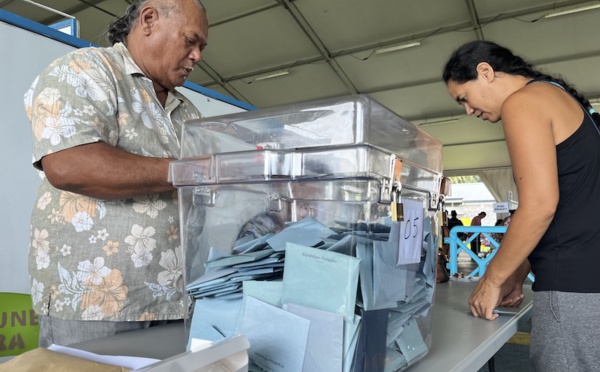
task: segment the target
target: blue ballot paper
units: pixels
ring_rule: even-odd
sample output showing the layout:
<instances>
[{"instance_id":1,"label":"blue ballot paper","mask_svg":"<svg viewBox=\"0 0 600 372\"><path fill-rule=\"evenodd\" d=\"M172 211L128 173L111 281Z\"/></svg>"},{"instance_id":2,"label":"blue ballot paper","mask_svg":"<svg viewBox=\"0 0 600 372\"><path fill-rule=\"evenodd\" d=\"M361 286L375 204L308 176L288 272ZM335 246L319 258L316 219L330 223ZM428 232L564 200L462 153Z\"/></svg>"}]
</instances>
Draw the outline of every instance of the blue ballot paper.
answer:
<instances>
[{"instance_id":1,"label":"blue ballot paper","mask_svg":"<svg viewBox=\"0 0 600 372\"><path fill-rule=\"evenodd\" d=\"M407 361L403 354L398 351L397 349L393 348L388 348L386 351L386 364L383 372L394 372L399 370L407 366Z\"/></svg>"},{"instance_id":2,"label":"blue ballot paper","mask_svg":"<svg viewBox=\"0 0 600 372\"><path fill-rule=\"evenodd\" d=\"M359 336L361 323L362 318L358 315L354 315L356 316L352 322L344 321L344 349L343 372L349 372L352 368L353 363Z\"/></svg>"},{"instance_id":3,"label":"blue ballot paper","mask_svg":"<svg viewBox=\"0 0 600 372\"><path fill-rule=\"evenodd\" d=\"M286 257L283 282L282 304L293 303L335 313L342 314L346 320L350 321L354 320L360 260L355 257L328 251L319 250L314 248L288 243L286 247Z\"/></svg>"},{"instance_id":4,"label":"blue ballot paper","mask_svg":"<svg viewBox=\"0 0 600 372\"><path fill-rule=\"evenodd\" d=\"M293 223L277 234L267 240L270 247L277 251L282 251L286 249L286 243L292 243L312 247L331 235L336 233L312 217L307 217L300 221Z\"/></svg>"},{"instance_id":5,"label":"blue ballot paper","mask_svg":"<svg viewBox=\"0 0 600 372\"><path fill-rule=\"evenodd\" d=\"M228 300L209 298L196 300L194 304L194 310L190 327L190 338L188 341L188 352L189 350L189 341L193 338L211 341L217 341L223 338L229 337L234 335L237 329L243 303L241 299L235 300Z\"/></svg>"},{"instance_id":6,"label":"blue ballot paper","mask_svg":"<svg viewBox=\"0 0 600 372\"><path fill-rule=\"evenodd\" d=\"M418 265L397 265L398 257L397 242L399 241L400 231L400 222L391 222L391 230L388 241L373 241L373 269L372 273L373 293L373 301L366 310L371 310L391 308L395 308L400 301L405 301L409 275L410 271L416 272Z\"/></svg>"},{"instance_id":7,"label":"blue ballot paper","mask_svg":"<svg viewBox=\"0 0 600 372\"><path fill-rule=\"evenodd\" d=\"M413 317L412 313L406 313L399 311L396 309L391 309L389 314L387 335L386 344L388 347L396 342L395 341L400 335L404 328L405 324L409 322Z\"/></svg>"},{"instance_id":8,"label":"blue ballot paper","mask_svg":"<svg viewBox=\"0 0 600 372\"><path fill-rule=\"evenodd\" d=\"M280 306L281 302L281 298L283 289L283 283L280 281L243 281L243 291L244 295L250 296L274 306Z\"/></svg>"},{"instance_id":9,"label":"blue ballot paper","mask_svg":"<svg viewBox=\"0 0 600 372\"><path fill-rule=\"evenodd\" d=\"M337 242L326 248L329 251L335 252L348 255L352 255L352 250L353 246L357 243L353 240L353 235L345 235L339 240Z\"/></svg>"},{"instance_id":10,"label":"blue ballot paper","mask_svg":"<svg viewBox=\"0 0 600 372\"><path fill-rule=\"evenodd\" d=\"M373 306L374 302L373 285L373 262L372 245L368 245L364 243L357 243L356 248L356 254L360 261L360 283L362 306L365 310L370 310Z\"/></svg>"},{"instance_id":11,"label":"blue ballot paper","mask_svg":"<svg viewBox=\"0 0 600 372\"><path fill-rule=\"evenodd\" d=\"M420 331L416 321L412 321L405 326L403 331L396 341L404 357L409 365L418 360L427 353L428 349L427 345L424 342Z\"/></svg>"},{"instance_id":12,"label":"blue ballot paper","mask_svg":"<svg viewBox=\"0 0 600 372\"><path fill-rule=\"evenodd\" d=\"M267 244L266 241L270 238L276 234L272 233L269 233L265 235L255 239L250 235L246 235L241 239L237 241L233 248L233 252L237 254L251 252L256 250L261 249Z\"/></svg>"},{"instance_id":13,"label":"blue ballot paper","mask_svg":"<svg viewBox=\"0 0 600 372\"><path fill-rule=\"evenodd\" d=\"M246 235L236 241L231 254L213 248L206 263L206 273L186 287L190 296L198 298L192 324L193 331L199 338L218 339L231 335L234 330L248 336L253 346L249 353L254 364L267 371L365 371L355 364L374 352L364 350L363 334L371 329L355 311L388 310L386 323L378 334L381 343L376 352L385 352L385 371L393 371L412 364L427 352L428 347L415 332L420 332L415 319L427 315L432 305L437 254L436 235L432 230L433 219L418 215L422 232L419 250L411 250L410 264L398 265L401 224L388 219L385 223L340 223L331 229L310 216L299 222L290 222L284 230L262 236ZM334 318L326 321L316 314L328 314ZM315 330L322 334L327 328L327 336L314 337ZM302 358L298 357L297 351L290 351L295 347L302 351ZM342 331L328 329L340 325L342 319ZM357 288L360 282L360 293L357 304Z\"/></svg>"},{"instance_id":14,"label":"blue ballot paper","mask_svg":"<svg viewBox=\"0 0 600 372\"><path fill-rule=\"evenodd\" d=\"M284 256L274 251L269 247L266 246L262 249L241 254L227 255L220 254L218 250L211 250L214 254L212 259L206 264L207 270L204 275L196 279L186 287L188 294L193 297L198 298L210 296L220 297L235 298L234 294L241 292L242 288L241 282L248 280L278 280L283 276Z\"/></svg>"},{"instance_id":15,"label":"blue ballot paper","mask_svg":"<svg viewBox=\"0 0 600 372\"><path fill-rule=\"evenodd\" d=\"M187 288L188 290L212 285L214 283L221 283L227 280L227 276L238 271L235 269L229 268L225 268L220 270L215 270L205 274L204 275L189 283L188 282Z\"/></svg>"},{"instance_id":16,"label":"blue ballot paper","mask_svg":"<svg viewBox=\"0 0 600 372\"><path fill-rule=\"evenodd\" d=\"M205 288L197 290L192 291L188 292L193 296L198 298L201 297L206 297L221 294L221 295L226 294L237 292L241 289L242 284L234 282L232 283L228 283L214 287Z\"/></svg>"},{"instance_id":17,"label":"blue ballot paper","mask_svg":"<svg viewBox=\"0 0 600 372\"><path fill-rule=\"evenodd\" d=\"M254 268L269 266L267 267L283 267L283 258L279 257L269 257L258 261L239 264L234 265L233 268L239 269L251 267Z\"/></svg>"},{"instance_id":18,"label":"blue ballot paper","mask_svg":"<svg viewBox=\"0 0 600 372\"><path fill-rule=\"evenodd\" d=\"M250 342L249 357L266 372L302 372L308 339L310 325L310 321L280 308L261 301L250 296L244 296L244 307L241 325L241 333L247 337Z\"/></svg>"},{"instance_id":19,"label":"blue ballot paper","mask_svg":"<svg viewBox=\"0 0 600 372\"><path fill-rule=\"evenodd\" d=\"M333 313L319 310L294 304L288 304L283 308L288 311L309 320L310 326L306 353L303 368L303 372L342 372L343 358L343 347L344 319L341 314Z\"/></svg>"},{"instance_id":20,"label":"blue ballot paper","mask_svg":"<svg viewBox=\"0 0 600 372\"><path fill-rule=\"evenodd\" d=\"M266 248L259 251L254 251L242 254L224 256L207 262L206 267L207 269L211 269L223 267L228 267L240 264L251 262L255 262L270 256L274 251L270 248Z\"/></svg>"},{"instance_id":21,"label":"blue ballot paper","mask_svg":"<svg viewBox=\"0 0 600 372\"><path fill-rule=\"evenodd\" d=\"M423 238L424 249L427 253L425 262L423 266L423 273L425 277L427 284L431 286L435 286L436 282L436 278L437 268L436 269L437 261L438 238L436 235L435 240L432 233L431 229L432 222L430 218L425 218L424 223L424 240Z\"/></svg>"},{"instance_id":22,"label":"blue ballot paper","mask_svg":"<svg viewBox=\"0 0 600 372\"><path fill-rule=\"evenodd\" d=\"M211 246L209 250L208 256L206 260L206 262L210 262L216 260L220 258L229 256L229 255L225 250L214 247Z\"/></svg>"}]
</instances>

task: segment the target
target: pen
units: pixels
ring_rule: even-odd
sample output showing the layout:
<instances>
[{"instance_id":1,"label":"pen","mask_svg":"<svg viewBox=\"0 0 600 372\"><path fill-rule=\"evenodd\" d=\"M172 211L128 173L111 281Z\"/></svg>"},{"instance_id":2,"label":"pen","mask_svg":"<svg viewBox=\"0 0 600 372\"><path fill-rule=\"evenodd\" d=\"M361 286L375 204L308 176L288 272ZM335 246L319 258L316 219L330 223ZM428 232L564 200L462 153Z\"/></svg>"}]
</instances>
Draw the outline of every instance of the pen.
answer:
<instances>
[{"instance_id":1,"label":"pen","mask_svg":"<svg viewBox=\"0 0 600 372\"><path fill-rule=\"evenodd\" d=\"M512 316L517 315L519 311L518 309L512 310L506 310L494 309L493 312L494 314L503 315L507 315ZM469 310L467 313L471 315L473 315L473 313Z\"/></svg>"}]
</instances>

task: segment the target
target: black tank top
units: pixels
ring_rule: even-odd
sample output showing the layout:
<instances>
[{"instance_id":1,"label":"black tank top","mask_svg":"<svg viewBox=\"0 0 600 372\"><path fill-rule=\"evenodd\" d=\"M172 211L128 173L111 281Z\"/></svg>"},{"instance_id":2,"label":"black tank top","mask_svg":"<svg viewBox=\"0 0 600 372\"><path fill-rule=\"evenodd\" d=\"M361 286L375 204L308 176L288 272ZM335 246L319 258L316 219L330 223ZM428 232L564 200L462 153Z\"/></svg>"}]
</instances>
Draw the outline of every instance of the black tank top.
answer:
<instances>
[{"instance_id":1,"label":"black tank top","mask_svg":"<svg viewBox=\"0 0 600 372\"><path fill-rule=\"evenodd\" d=\"M559 189L559 201L555 215L549 227L537 246L529 257L535 281L532 287L534 291L554 291L589 293L600 293L600 134L589 114L585 113L584 118L579 128L568 138L556 146ZM538 185L542 190L545 185Z\"/></svg>"}]
</instances>

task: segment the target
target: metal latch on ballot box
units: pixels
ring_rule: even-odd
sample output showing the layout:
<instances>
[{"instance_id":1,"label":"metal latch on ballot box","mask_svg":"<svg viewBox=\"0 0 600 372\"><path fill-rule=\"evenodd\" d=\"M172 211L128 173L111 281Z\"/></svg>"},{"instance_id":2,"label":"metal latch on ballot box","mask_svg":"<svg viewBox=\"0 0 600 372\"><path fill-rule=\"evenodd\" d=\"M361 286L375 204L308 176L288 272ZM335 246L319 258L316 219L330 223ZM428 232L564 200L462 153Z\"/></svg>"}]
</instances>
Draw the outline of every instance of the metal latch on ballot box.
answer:
<instances>
[{"instance_id":1,"label":"metal latch on ballot box","mask_svg":"<svg viewBox=\"0 0 600 372\"><path fill-rule=\"evenodd\" d=\"M390 156L389 173L388 171L389 177L383 179L380 192L380 198L379 202L383 204L391 204L393 210L392 213L392 218L397 217L398 221L402 221L403 215L401 200L402 188L427 195L428 209L431 210L438 210L439 194L430 190L421 189L411 185L403 185L401 180L403 165L403 160L393 154ZM415 166L409 162L409 166Z\"/></svg>"},{"instance_id":2,"label":"metal latch on ballot box","mask_svg":"<svg viewBox=\"0 0 600 372\"><path fill-rule=\"evenodd\" d=\"M402 185L400 181L401 177L402 165L402 160L398 158L393 153L390 157L390 162L388 170L389 177L382 179L380 194L380 203L385 204L391 203L396 197L399 201Z\"/></svg>"},{"instance_id":3,"label":"metal latch on ballot box","mask_svg":"<svg viewBox=\"0 0 600 372\"><path fill-rule=\"evenodd\" d=\"M217 193L211 189L212 188L199 186L194 188L192 202L193 206L214 207L216 204L216 197ZM267 194L267 212L281 212L282 208L282 201L280 195L273 193L271 194Z\"/></svg>"},{"instance_id":4,"label":"metal latch on ballot box","mask_svg":"<svg viewBox=\"0 0 600 372\"><path fill-rule=\"evenodd\" d=\"M208 206L213 207L216 203L216 194L208 187L203 187L195 187L193 192L192 201L193 206Z\"/></svg>"}]
</instances>

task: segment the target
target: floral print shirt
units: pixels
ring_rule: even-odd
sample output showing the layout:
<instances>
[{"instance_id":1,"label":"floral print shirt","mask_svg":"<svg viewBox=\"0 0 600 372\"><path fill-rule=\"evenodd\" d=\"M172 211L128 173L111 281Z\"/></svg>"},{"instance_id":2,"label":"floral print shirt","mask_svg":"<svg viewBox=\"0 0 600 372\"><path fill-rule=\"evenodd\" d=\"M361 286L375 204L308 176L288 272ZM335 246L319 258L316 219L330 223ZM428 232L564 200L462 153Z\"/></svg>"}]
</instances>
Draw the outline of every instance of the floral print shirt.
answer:
<instances>
[{"instance_id":1,"label":"floral print shirt","mask_svg":"<svg viewBox=\"0 0 600 372\"><path fill-rule=\"evenodd\" d=\"M179 231L177 192L149 195L123 200L99 200L54 188L40 171L42 180L32 214L29 265L32 298L35 312L64 319L84 320L132 321L178 319L184 318L182 267L182 252ZM42 156L72 147L101 141L132 153L149 157L175 158L179 157L181 132L184 121L199 118L200 114L190 101L176 91L169 92L165 107L159 103L151 81L140 70L123 44L119 43L109 48L85 48L74 51L53 62L38 76L25 96L25 108L32 125L34 165L39 169Z\"/></svg>"}]
</instances>

